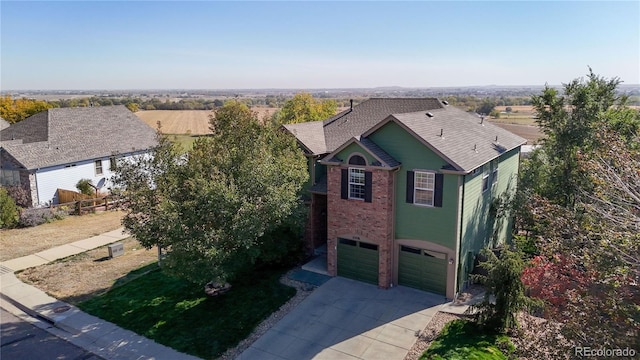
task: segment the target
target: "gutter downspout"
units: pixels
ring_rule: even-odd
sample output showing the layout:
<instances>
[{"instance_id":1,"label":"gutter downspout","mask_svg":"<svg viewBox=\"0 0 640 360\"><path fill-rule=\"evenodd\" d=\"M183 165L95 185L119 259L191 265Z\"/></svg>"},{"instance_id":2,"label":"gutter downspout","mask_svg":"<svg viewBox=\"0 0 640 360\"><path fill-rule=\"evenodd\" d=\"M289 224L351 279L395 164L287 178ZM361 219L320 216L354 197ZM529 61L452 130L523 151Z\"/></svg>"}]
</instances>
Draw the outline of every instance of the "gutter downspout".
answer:
<instances>
[{"instance_id":1,"label":"gutter downspout","mask_svg":"<svg viewBox=\"0 0 640 360\"><path fill-rule=\"evenodd\" d=\"M391 289L394 285L395 279L397 279L398 272L397 269L398 263L398 259L396 256L396 237L395 233L396 213L396 180L397 176L396 176L400 169L400 165L396 169L392 170L393 187L392 198L392 216L391 233L392 241L391 245L392 267L392 277L390 285Z\"/></svg>"},{"instance_id":2,"label":"gutter downspout","mask_svg":"<svg viewBox=\"0 0 640 360\"><path fill-rule=\"evenodd\" d=\"M458 241L459 246L458 247L456 257L457 255L457 267L461 266L460 265L460 253L462 246L463 235L464 213L465 196L466 182L466 174L462 176L462 193L460 213L460 227L459 231L460 233ZM458 272L456 268L456 277L455 282L458 286ZM455 296L457 296L458 292L456 289Z\"/></svg>"}]
</instances>

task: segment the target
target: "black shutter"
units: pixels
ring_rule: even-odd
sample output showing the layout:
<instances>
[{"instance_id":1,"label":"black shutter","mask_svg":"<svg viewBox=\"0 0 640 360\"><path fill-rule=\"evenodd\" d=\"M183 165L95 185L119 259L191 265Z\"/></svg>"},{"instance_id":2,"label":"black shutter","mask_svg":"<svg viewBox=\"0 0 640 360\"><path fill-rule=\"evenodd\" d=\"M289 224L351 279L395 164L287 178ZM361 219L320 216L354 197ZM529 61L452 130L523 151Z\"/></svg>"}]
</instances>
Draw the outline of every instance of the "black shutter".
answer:
<instances>
[{"instance_id":1,"label":"black shutter","mask_svg":"<svg viewBox=\"0 0 640 360\"><path fill-rule=\"evenodd\" d=\"M364 201L370 203L372 202L372 172L367 171L366 173L365 171L365 190Z\"/></svg>"},{"instance_id":2,"label":"black shutter","mask_svg":"<svg viewBox=\"0 0 640 360\"><path fill-rule=\"evenodd\" d=\"M409 203L413 203L414 201L414 172L412 171L407 171L407 176L406 183L407 181L406 196L406 202Z\"/></svg>"},{"instance_id":3,"label":"black shutter","mask_svg":"<svg viewBox=\"0 0 640 360\"><path fill-rule=\"evenodd\" d=\"M347 199L348 197L348 169L341 169L341 198L343 199Z\"/></svg>"},{"instance_id":4,"label":"black shutter","mask_svg":"<svg viewBox=\"0 0 640 360\"><path fill-rule=\"evenodd\" d=\"M443 174L435 174L435 185L434 202L434 206L437 207L442 207L443 195Z\"/></svg>"}]
</instances>

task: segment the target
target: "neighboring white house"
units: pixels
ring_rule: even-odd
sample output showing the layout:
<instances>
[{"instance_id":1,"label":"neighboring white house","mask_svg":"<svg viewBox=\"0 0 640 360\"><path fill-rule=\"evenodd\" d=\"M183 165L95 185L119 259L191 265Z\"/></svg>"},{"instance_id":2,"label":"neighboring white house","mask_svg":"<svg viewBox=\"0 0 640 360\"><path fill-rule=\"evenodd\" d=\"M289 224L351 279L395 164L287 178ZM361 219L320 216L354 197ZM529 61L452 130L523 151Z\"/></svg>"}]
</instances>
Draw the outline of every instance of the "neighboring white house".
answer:
<instances>
[{"instance_id":1,"label":"neighboring white house","mask_svg":"<svg viewBox=\"0 0 640 360\"><path fill-rule=\"evenodd\" d=\"M111 185L110 181L117 159L144 153L157 144L155 130L147 125L124 106L104 106L99 107L65 108L53 108L34 115L22 121L0 130L0 185L7 186L19 185L28 190L33 206L58 203L57 188L76 191L76 184L81 179L90 179L100 192L106 193Z\"/></svg>"}]
</instances>

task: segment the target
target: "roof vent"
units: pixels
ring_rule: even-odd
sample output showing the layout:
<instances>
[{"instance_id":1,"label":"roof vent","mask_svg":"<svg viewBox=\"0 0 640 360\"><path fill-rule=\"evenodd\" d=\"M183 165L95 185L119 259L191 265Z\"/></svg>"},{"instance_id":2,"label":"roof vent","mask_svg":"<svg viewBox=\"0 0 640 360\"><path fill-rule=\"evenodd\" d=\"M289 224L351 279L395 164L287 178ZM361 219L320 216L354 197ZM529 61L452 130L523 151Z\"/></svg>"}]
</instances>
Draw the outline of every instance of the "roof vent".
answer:
<instances>
[{"instance_id":1,"label":"roof vent","mask_svg":"<svg viewBox=\"0 0 640 360\"><path fill-rule=\"evenodd\" d=\"M444 139L443 128L441 128L440 135L439 136L443 139Z\"/></svg>"},{"instance_id":2,"label":"roof vent","mask_svg":"<svg viewBox=\"0 0 640 360\"><path fill-rule=\"evenodd\" d=\"M481 119L480 124L484 126L484 124L483 123L485 118L483 114L481 117Z\"/></svg>"},{"instance_id":3,"label":"roof vent","mask_svg":"<svg viewBox=\"0 0 640 360\"><path fill-rule=\"evenodd\" d=\"M428 112L427 111L426 116L430 118L434 117L434 115L432 113Z\"/></svg>"},{"instance_id":4,"label":"roof vent","mask_svg":"<svg viewBox=\"0 0 640 360\"><path fill-rule=\"evenodd\" d=\"M478 153L477 146L477 144L474 144L474 148L473 149L475 153Z\"/></svg>"},{"instance_id":5,"label":"roof vent","mask_svg":"<svg viewBox=\"0 0 640 360\"><path fill-rule=\"evenodd\" d=\"M495 142L496 144L499 143L498 140L498 135L496 135L495 138Z\"/></svg>"},{"instance_id":6,"label":"roof vent","mask_svg":"<svg viewBox=\"0 0 640 360\"><path fill-rule=\"evenodd\" d=\"M445 105L449 105L448 101L444 100L441 102Z\"/></svg>"}]
</instances>

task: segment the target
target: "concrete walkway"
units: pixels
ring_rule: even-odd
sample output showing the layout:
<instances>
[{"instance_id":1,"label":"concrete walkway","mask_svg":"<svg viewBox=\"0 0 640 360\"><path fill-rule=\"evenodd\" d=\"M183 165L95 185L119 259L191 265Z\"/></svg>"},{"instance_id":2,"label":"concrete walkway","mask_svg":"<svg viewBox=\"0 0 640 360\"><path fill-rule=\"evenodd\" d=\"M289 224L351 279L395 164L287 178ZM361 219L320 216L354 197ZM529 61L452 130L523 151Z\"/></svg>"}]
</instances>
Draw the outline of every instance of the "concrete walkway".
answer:
<instances>
[{"instance_id":1,"label":"concrete walkway","mask_svg":"<svg viewBox=\"0 0 640 360\"><path fill-rule=\"evenodd\" d=\"M198 359L192 356L181 353L127 330L120 328L116 325L83 312L76 307L53 298L37 288L23 283L12 272L43 264L77 254L121 240L129 236L121 228L104 234L56 247L31 255L0 263L0 307L23 319L28 318L25 313L43 320L41 327L70 342L106 359Z\"/></svg>"},{"instance_id":2,"label":"concrete walkway","mask_svg":"<svg viewBox=\"0 0 640 360\"><path fill-rule=\"evenodd\" d=\"M90 238L77 241L52 248L30 255L10 260L4 262L0 262L0 265L13 271L23 270L30 267L35 267L60 259L88 251L89 250L110 244L129 237L129 235L124 233L124 228L121 228L99 235Z\"/></svg>"},{"instance_id":3,"label":"concrete walkway","mask_svg":"<svg viewBox=\"0 0 640 360\"><path fill-rule=\"evenodd\" d=\"M336 276L318 288L240 355L240 359L279 359L301 360L308 359L370 359L399 360L403 359L416 341L418 332L424 329L434 315L447 300L442 296L400 286L386 290L378 289L376 286Z\"/></svg>"}]
</instances>

